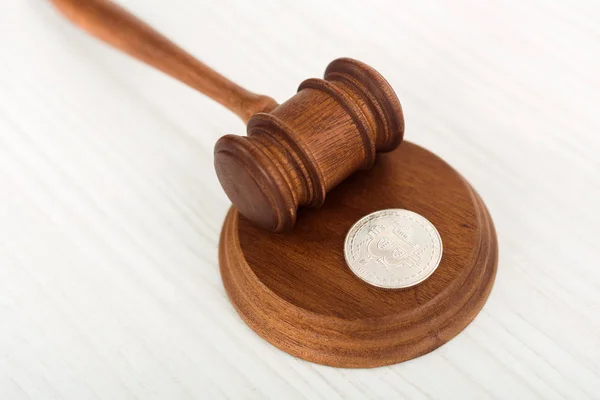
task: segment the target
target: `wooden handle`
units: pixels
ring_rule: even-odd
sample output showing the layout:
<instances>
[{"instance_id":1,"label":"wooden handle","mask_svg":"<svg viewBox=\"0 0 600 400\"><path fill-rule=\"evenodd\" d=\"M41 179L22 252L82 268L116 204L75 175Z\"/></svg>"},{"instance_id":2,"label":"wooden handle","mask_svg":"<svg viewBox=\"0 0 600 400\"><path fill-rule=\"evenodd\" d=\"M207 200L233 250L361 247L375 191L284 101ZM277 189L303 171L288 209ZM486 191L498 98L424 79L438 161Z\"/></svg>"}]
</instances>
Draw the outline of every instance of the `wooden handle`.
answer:
<instances>
[{"instance_id":1,"label":"wooden handle","mask_svg":"<svg viewBox=\"0 0 600 400\"><path fill-rule=\"evenodd\" d=\"M259 112L268 112L278 105L271 97L250 92L227 79L193 57L146 24L119 6L108 0L51 0L55 7L74 23L94 36L147 64L152 66L195 89L223 105L247 122L252 115Z\"/></svg>"}]
</instances>

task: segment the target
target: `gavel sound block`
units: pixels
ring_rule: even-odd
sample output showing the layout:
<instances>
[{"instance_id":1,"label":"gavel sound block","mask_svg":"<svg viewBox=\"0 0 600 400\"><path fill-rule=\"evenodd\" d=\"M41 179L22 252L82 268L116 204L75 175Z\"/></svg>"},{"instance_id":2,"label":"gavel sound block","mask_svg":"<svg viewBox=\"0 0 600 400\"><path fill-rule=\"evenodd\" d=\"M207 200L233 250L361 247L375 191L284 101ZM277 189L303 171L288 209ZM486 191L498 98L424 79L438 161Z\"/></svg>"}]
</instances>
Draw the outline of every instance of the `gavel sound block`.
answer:
<instances>
[{"instance_id":1,"label":"gavel sound block","mask_svg":"<svg viewBox=\"0 0 600 400\"><path fill-rule=\"evenodd\" d=\"M337 59L327 67L324 79L309 79L302 83L297 94L279 106L272 98L251 93L222 77L121 8L106 0L51 0L61 12L90 33L213 98L247 121L248 137L224 136L215 146L215 165L218 177L233 204L224 223L219 248L219 260L224 286L236 310L248 325L269 342L291 354L310 361L338 367L372 367L401 362L429 352L450 340L469 324L483 306L491 290L497 267L497 242L492 220L482 200L465 180L439 157L416 145L402 141L404 126L401 107L391 87L375 70L353 59ZM421 214L435 225L443 241L444 252L438 269L426 281L404 290L388 290L370 286L352 274L344 261L343 246L346 233L359 218L377 210L402 207Z\"/></svg>"}]
</instances>

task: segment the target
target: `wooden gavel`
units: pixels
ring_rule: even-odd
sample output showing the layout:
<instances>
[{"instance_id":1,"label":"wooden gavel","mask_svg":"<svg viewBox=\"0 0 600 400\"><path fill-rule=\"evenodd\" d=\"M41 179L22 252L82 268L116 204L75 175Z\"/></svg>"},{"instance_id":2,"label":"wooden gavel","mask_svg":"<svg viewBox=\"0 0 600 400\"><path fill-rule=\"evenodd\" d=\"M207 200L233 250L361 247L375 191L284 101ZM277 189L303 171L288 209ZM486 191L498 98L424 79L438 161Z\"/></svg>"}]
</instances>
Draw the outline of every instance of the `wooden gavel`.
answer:
<instances>
[{"instance_id":1,"label":"wooden gavel","mask_svg":"<svg viewBox=\"0 0 600 400\"><path fill-rule=\"evenodd\" d=\"M50 0L64 15L89 33L197 90L228 108L247 123L247 136L226 135L218 140L215 147L215 167L220 183L231 201L241 214L263 228L277 232L290 229L295 223L299 206L318 207L325 201L326 193L358 169L367 169L373 165L376 152L392 151L403 139L404 121L400 103L389 84L376 70L356 60L341 58L330 63L325 72L324 79L308 79L301 83L296 95L279 105L270 97L252 93L231 82L190 55L144 23L117 5L107 0Z\"/></svg>"}]
</instances>

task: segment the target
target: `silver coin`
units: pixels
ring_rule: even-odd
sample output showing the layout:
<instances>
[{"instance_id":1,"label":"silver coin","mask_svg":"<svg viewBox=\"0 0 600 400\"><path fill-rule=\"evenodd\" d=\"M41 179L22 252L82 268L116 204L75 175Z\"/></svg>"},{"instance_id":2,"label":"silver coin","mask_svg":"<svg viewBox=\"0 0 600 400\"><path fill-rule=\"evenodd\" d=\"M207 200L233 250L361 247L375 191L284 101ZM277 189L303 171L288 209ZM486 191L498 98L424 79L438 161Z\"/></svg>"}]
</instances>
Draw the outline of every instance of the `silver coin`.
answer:
<instances>
[{"instance_id":1,"label":"silver coin","mask_svg":"<svg viewBox=\"0 0 600 400\"><path fill-rule=\"evenodd\" d=\"M406 288L417 284L428 278L437 268L441 260L443 250L441 237L434 225L422 216L409 210L399 209L390 209L374 212L364 217L355 223L349 230L345 240L344 251L346 261L352 272L365 282L378 287L390 289Z\"/></svg>"}]
</instances>

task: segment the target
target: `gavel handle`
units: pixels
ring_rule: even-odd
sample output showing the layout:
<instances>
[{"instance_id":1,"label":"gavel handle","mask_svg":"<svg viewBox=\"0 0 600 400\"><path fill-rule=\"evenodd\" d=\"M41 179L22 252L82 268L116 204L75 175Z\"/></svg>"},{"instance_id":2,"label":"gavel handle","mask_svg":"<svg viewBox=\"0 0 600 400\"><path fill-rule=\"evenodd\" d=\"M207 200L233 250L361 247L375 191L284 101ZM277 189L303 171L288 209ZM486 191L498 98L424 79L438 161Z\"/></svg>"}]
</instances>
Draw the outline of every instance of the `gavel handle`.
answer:
<instances>
[{"instance_id":1,"label":"gavel handle","mask_svg":"<svg viewBox=\"0 0 600 400\"><path fill-rule=\"evenodd\" d=\"M256 112L268 112L278 105L271 97L250 92L227 79L193 57L146 24L110 0L50 0L58 10L74 23L92 35L139 60L160 70L195 89L221 104L236 114L246 122Z\"/></svg>"}]
</instances>

